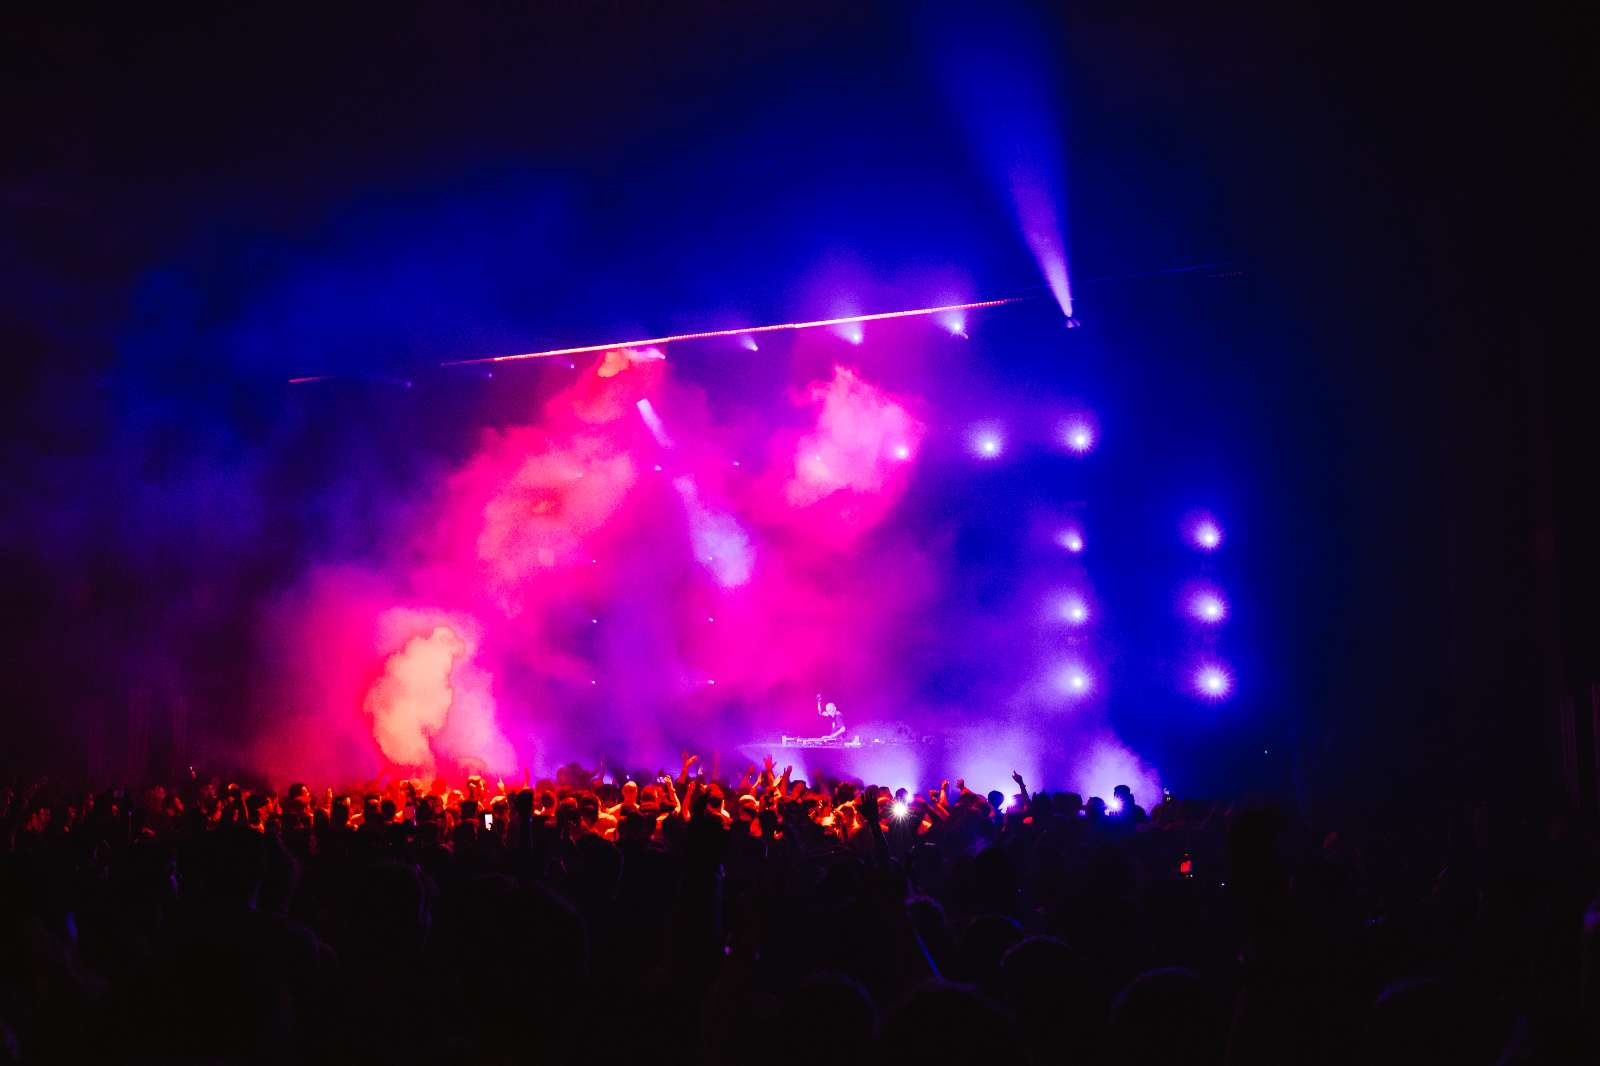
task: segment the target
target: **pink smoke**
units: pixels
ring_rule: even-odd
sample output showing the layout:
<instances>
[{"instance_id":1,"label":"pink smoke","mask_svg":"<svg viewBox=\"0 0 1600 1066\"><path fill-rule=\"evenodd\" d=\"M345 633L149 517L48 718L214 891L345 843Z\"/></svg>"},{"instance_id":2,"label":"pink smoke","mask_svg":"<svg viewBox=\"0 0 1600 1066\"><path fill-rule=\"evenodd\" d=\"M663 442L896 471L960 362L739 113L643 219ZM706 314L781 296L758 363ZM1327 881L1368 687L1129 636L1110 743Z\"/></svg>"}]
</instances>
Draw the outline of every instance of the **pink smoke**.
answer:
<instances>
[{"instance_id":1,"label":"pink smoke","mask_svg":"<svg viewBox=\"0 0 1600 1066\"><path fill-rule=\"evenodd\" d=\"M795 444L792 474L784 486L784 500L794 507L808 507L842 490L864 495L881 493L903 482L905 449L914 452L922 437L923 427L902 405L848 368L835 367L831 381L811 385L809 402L820 405L814 429Z\"/></svg>"},{"instance_id":2,"label":"pink smoke","mask_svg":"<svg viewBox=\"0 0 1600 1066\"><path fill-rule=\"evenodd\" d=\"M386 562L316 572L272 620L276 666L274 733L259 761L294 773L335 775L384 767L427 774L470 765L501 772L536 763L541 746L579 759L621 751L637 757L686 742L743 742L812 725L809 704L817 689L892 702L900 688L897 645L939 583L939 569L920 547L885 539L868 558L843 550L885 522L906 488L925 429L910 398L893 395L850 368L837 367L799 392L801 425L773 426L766 411L718 421L700 391L672 383L659 352L604 352L545 403L536 422L486 430L473 454L433 484L418 485L413 528L394 530ZM750 447L751 425L764 435L766 463Z\"/></svg>"},{"instance_id":3,"label":"pink smoke","mask_svg":"<svg viewBox=\"0 0 1600 1066\"><path fill-rule=\"evenodd\" d=\"M444 619L439 613L402 608L385 612L378 622L380 648L404 641L385 661L383 673L367 692L362 708L372 719L373 735L383 756L394 765L432 775L441 761L457 765L475 764L504 774L515 767L515 754L496 723L491 677L473 663L477 645L473 626L462 619Z\"/></svg>"},{"instance_id":4,"label":"pink smoke","mask_svg":"<svg viewBox=\"0 0 1600 1066\"><path fill-rule=\"evenodd\" d=\"M465 652L465 645L448 627L439 626L426 637L414 637L387 660L384 674L369 692L363 706L374 721L373 733L383 754L395 764L423 769L431 776L435 763L429 739L443 727L453 697L449 679L456 657Z\"/></svg>"}]
</instances>

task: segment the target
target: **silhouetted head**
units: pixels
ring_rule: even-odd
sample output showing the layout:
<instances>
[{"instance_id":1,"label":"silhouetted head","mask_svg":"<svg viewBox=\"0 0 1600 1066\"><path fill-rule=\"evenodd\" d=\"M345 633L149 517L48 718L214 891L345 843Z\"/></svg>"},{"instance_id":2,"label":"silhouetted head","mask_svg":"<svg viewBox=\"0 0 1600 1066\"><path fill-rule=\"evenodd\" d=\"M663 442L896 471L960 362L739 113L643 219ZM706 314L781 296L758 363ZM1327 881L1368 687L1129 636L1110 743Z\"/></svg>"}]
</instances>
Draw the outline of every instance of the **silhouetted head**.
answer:
<instances>
[{"instance_id":1,"label":"silhouetted head","mask_svg":"<svg viewBox=\"0 0 1600 1066\"><path fill-rule=\"evenodd\" d=\"M1169 1064L1210 1063L1221 1060L1224 1029L1221 1008L1199 976L1191 970L1175 967L1144 972L1128 984L1113 1001L1106 1044L1117 1061L1133 1066L1165 1066Z\"/></svg>"},{"instance_id":2,"label":"silhouetted head","mask_svg":"<svg viewBox=\"0 0 1600 1066\"><path fill-rule=\"evenodd\" d=\"M918 987L887 1016L879 1044L879 1059L894 1063L923 1063L940 1061L996 1063L1020 1061L1022 1052L1011 1019L972 987L940 981L929 981Z\"/></svg>"},{"instance_id":3,"label":"silhouetted head","mask_svg":"<svg viewBox=\"0 0 1600 1066\"><path fill-rule=\"evenodd\" d=\"M833 973L818 973L807 977L788 991L788 1014L804 1027L806 1038L779 1042L778 1063L815 1063L819 1049L826 1049L825 1057L830 1066L848 1066L872 1061L872 1044L877 1034L878 1020L876 1009L867 991L853 978Z\"/></svg>"},{"instance_id":4,"label":"silhouetted head","mask_svg":"<svg viewBox=\"0 0 1600 1066\"><path fill-rule=\"evenodd\" d=\"M1001 914L985 914L972 919L967 925L960 939L959 963L960 977L988 991L996 986L1001 960L1009 949L1023 939L1022 927L1013 919Z\"/></svg>"},{"instance_id":5,"label":"silhouetted head","mask_svg":"<svg viewBox=\"0 0 1600 1066\"><path fill-rule=\"evenodd\" d=\"M1497 1048L1493 1040L1485 1040L1479 1026L1491 1012L1475 1010L1453 985L1435 978L1396 982L1383 991L1375 1003L1363 1061L1381 1065L1406 1063L1417 1066L1491 1060Z\"/></svg>"}]
</instances>

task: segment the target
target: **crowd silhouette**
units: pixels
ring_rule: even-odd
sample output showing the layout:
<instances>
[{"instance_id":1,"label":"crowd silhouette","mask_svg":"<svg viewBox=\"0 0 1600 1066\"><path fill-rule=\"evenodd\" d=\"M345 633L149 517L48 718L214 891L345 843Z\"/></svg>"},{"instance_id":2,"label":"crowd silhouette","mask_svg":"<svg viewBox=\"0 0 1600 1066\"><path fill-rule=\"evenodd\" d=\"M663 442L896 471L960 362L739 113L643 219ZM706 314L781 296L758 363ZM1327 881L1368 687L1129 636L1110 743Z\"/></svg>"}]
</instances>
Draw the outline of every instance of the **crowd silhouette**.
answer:
<instances>
[{"instance_id":1,"label":"crowd silhouette","mask_svg":"<svg viewBox=\"0 0 1600 1066\"><path fill-rule=\"evenodd\" d=\"M69 794L45 784L0 790L0 1061L334 1062L934 1063L1510 1063L1599 1061L1600 877L1594 826L1552 808L1407 809L1360 824L1314 827L1278 805L1135 796L1122 786L1108 799L1056 792L976 793L959 780L913 794L845 780L802 781L771 763L722 780L686 756L680 771L634 777L568 765L549 780L386 781L344 792L292 784L282 793L194 777L181 787Z\"/></svg>"}]
</instances>

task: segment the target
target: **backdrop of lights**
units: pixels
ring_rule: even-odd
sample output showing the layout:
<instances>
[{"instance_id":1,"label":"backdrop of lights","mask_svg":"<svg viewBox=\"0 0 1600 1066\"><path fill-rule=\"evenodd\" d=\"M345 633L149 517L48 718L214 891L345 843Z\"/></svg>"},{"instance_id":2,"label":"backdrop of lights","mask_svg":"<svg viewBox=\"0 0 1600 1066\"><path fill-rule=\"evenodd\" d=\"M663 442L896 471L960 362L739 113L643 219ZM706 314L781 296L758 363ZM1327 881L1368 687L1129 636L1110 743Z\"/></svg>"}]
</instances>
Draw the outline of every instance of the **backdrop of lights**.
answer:
<instances>
[{"instance_id":1,"label":"backdrop of lights","mask_svg":"<svg viewBox=\"0 0 1600 1066\"><path fill-rule=\"evenodd\" d=\"M662 475L674 494L694 562L710 580L709 592L693 598L704 634L692 638L676 700L723 708L747 702L753 694L751 668L774 652L825 672L839 645L831 634L796 656L794 638L762 632L774 619L819 591L772 587L773 568L815 554L777 531L788 526L850 559L862 529L881 522L925 464L957 461L922 420L927 406L886 392L846 358L864 367L895 359L908 334L866 334L866 323L928 318L952 341L970 342L978 329L973 312L1018 302L1004 299L576 346L445 363L453 367L556 358L575 370L529 442L488 463L500 468L461 516L465 548L487 572L496 608L525 613L533 577L548 585L580 554L596 575L555 597L583 596L583 620L601 660L585 666L580 683L604 702L627 698L626 672L659 677L660 667L637 658L619 675L616 640L637 639L639 606L628 606L653 581L634 568L633 588L613 587L609 569L627 558L594 539L637 489L630 468ZM872 778L914 785L930 757L968 768L970 781L1004 790L1013 767L1043 773L1037 751L1063 729L1088 745L1073 785L1109 792L1098 777L1115 775L1150 796L1159 780L1106 726L1139 661L1124 649L1129 603L1097 596L1085 555L1092 525L1085 500L1074 500L1048 534L1069 573L1045 599L1056 646L1044 648L1037 704L1020 703L999 731L974 732L956 720L944 755L885 749L845 758L846 768ZM777 436L766 459L718 452L716 427L689 418L668 377L665 347L732 338L748 353L761 352L760 335L815 331L860 351L847 356L835 347L833 379L807 385L801 400L815 411L814 426L794 437ZM941 422L961 443L969 471L988 470L995 492L1030 500L1040 492L1028 471L1054 453L1073 459L1073 478L1094 478L1104 440L1096 413L1076 402L1052 422L1034 424L1022 407L969 401L963 429ZM1180 593L1183 653L1192 664L1173 688L1191 702L1215 703L1232 696L1236 678L1221 656L1221 626L1231 609L1210 568L1224 540L1222 523L1208 510L1181 518L1183 541L1205 567ZM487 677L495 665L480 606L471 616L428 617L436 636L390 653L391 693L401 685L455 685L450 648L470 648L473 669ZM375 722L409 724L384 750L426 753L422 766L448 763L466 754L416 708L448 706L453 697L444 690L431 698L367 696ZM494 751L523 747L501 732L490 701L482 700L477 743ZM871 590L850 608L838 590L823 596L867 620L882 612ZM1121 543L1091 564L1096 569L1128 565ZM777 489L777 512L735 484ZM619 400L645 435L635 440L616 418ZM546 728L540 746L571 746L575 738ZM1016 576L1023 584L1051 580L1044 572ZM764 353L764 362L786 358L781 346ZM616 561L602 567L594 545ZM559 430L566 410L578 420Z\"/></svg>"}]
</instances>

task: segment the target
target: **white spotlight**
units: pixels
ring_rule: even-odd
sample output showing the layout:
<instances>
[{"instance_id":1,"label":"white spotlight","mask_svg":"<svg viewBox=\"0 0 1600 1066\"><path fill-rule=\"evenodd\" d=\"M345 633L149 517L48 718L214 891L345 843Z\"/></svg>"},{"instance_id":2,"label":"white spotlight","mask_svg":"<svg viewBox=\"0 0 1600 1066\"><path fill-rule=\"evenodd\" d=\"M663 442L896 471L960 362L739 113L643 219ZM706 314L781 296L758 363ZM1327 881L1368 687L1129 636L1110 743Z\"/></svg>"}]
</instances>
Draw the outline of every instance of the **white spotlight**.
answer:
<instances>
[{"instance_id":1,"label":"white spotlight","mask_svg":"<svg viewBox=\"0 0 1600 1066\"><path fill-rule=\"evenodd\" d=\"M990 425L976 427L969 441L972 451L979 459L990 460L998 458L1004 449L1004 439L998 427Z\"/></svg>"},{"instance_id":2,"label":"white spotlight","mask_svg":"<svg viewBox=\"0 0 1600 1066\"><path fill-rule=\"evenodd\" d=\"M1097 433L1092 419L1082 414L1066 420L1059 428L1059 440L1068 451L1076 455L1084 455L1092 451L1096 443Z\"/></svg>"},{"instance_id":3,"label":"white spotlight","mask_svg":"<svg viewBox=\"0 0 1600 1066\"><path fill-rule=\"evenodd\" d=\"M1222 699L1231 691L1232 679L1225 669L1216 665L1208 665L1201 668L1195 675L1195 687L1202 696L1211 699Z\"/></svg>"},{"instance_id":4,"label":"white spotlight","mask_svg":"<svg viewBox=\"0 0 1600 1066\"><path fill-rule=\"evenodd\" d=\"M1083 667L1075 665L1069 665L1060 671L1056 680L1061 691L1069 697L1074 698L1086 695L1092 687L1092 679Z\"/></svg>"},{"instance_id":5,"label":"white spotlight","mask_svg":"<svg viewBox=\"0 0 1600 1066\"><path fill-rule=\"evenodd\" d=\"M1195 546L1204 551L1213 551L1219 547L1223 539L1223 532L1219 524L1213 518L1205 517L1196 521L1191 528L1191 537Z\"/></svg>"}]
</instances>

